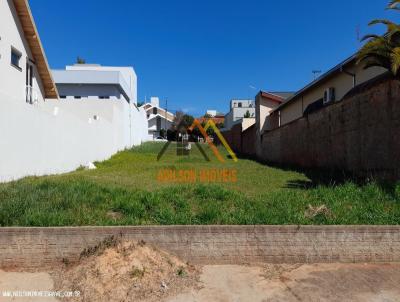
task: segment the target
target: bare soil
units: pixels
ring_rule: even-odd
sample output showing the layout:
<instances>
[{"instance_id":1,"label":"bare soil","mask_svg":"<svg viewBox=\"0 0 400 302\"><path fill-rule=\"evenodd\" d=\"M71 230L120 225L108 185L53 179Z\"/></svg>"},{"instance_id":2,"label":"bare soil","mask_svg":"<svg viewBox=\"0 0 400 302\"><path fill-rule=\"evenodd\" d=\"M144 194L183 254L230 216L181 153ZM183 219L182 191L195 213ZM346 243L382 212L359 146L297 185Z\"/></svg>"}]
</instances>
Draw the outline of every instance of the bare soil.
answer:
<instances>
[{"instance_id":1,"label":"bare soil","mask_svg":"<svg viewBox=\"0 0 400 302\"><path fill-rule=\"evenodd\" d=\"M157 249L142 242L121 241L123 242L109 242L107 247L102 247L85 251L79 263L72 265L67 265L64 269L57 271L52 274L55 281L55 289L61 291L78 291L82 294L78 297L68 298L70 302L84 302L141 301L159 301L168 297L196 284L198 275L198 271L192 266L163 251Z\"/></svg>"}]
</instances>

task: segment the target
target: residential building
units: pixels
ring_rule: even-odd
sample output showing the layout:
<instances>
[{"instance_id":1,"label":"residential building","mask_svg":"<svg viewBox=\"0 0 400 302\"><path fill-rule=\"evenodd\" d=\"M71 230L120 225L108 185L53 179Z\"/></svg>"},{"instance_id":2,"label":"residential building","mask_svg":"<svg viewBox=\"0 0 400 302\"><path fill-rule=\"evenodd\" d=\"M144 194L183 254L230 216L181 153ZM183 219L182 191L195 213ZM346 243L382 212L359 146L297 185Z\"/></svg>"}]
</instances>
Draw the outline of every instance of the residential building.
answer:
<instances>
[{"instance_id":1,"label":"residential building","mask_svg":"<svg viewBox=\"0 0 400 302\"><path fill-rule=\"evenodd\" d=\"M278 107L271 111L270 124L269 128L271 129L285 125L297 119L302 117L306 114L334 102L340 101L352 88L374 78L379 75L383 74L386 70L380 67L374 67L367 69L363 69L364 65L356 65L357 60L356 55L354 55L340 63L330 70L297 92Z\"/></svg>"},{"instance_id":2,"label":"residential building","mask_svg":"<svg viewBox=\"0 0 400 302\"><path fill-rule=\"evenodd\" d=\"M242 119L248 114L250 118L255 118L255 101L253 100L239 99L233 99L230 103L230 110L225 116L225 121L224 128L226 129L230 129L235 123L236 122Z\"/></svg>"},{"instance_id":3,"label":"residential building","mask_svg":"<svg viewBox=\"0 0 400 302\"><path fill-rule=\"evenodd\" d=\"M265 130L266 125L265 124L265 120L269 113L279 106L284 103L286 99L291 97L295 93L291 92L269 92L261 91L255 96L256 112L256 126L259 133Z\"/></svg>"},{"instance_id":4,"label":"residential building","mask_svg":"<svg viewBox=\"0 0 400 302\"><path fill-rule=\"evenodd\" d=\"M0 2L0 18L1 22L0 33L0 96L16 102L25 102L29 104L35 104L42 102L46 99L58 99L57 89L53 81L49 67L29 6L26 0L4 0Z\"/></svg>"},{"instance_id":5,"label":"residential building","mask_svg":"<svg viewBox=\"0 0 400 302\"><path fill-rule=\"evenodd\" d=\"M197 119L201 122L200 123L206 122L211 119L215 124L224 124L225 120L225 115L222 113L221 113L216 110L207 110L205 115L201 117L200 117Z\"/></svg>"},{"instance_id":6,"label":"residential building","mask_svg":"<svg viewBox=\"0 0 400 302\"><path fill-rule=\"evenodd\" d=\"M90 73L93 78L95 87L88 88L89 83L82 81L82 77L77 74L76 82L59 83L65 96L79 96L88 100L78 102L59 101L58 90L49 67L31 11L27 0L1 0L0 7L0 130L2 137L0 144L0 182L14 180L25 176L57 174L72 171L81 166L87 166L92 162L106 160L117 152L141 143L147 139L147 122L145 110L136 108L136 77L132 69L125 70L111 68L105 77L105 72L90 70L85 71L79 70L79 74ZM99 101L100 96L110 96L110 101ZM87 69L98 69L98 66L83 66ZM103 83L98 73L103 73L105 78ZM82 69L83 65L70 68ZM106 92L99 93L102 86ZM71 92L71 87L75 87L75 92ZM88 98L93 95L94 99Z\"/></svg>"},{"instance_id":7,"label":"residential building","mask_svg":"<svg viewBox=\"0 0 400 302\"><path fill-rule=\"evenodd\" d=\"M142 108L146 111L148 122L148 133L150 138L155 138L160 136L162 129L166 130L170 129L173 123L175 118L174 114L160 107L160 102L158 97L151 97L150 102L143 104L141 108Z\"/></svg>"},{"instance_id":8,"label":"residential building","mask_svg":"<svg viewBox=\"0 0 400 302\"><path fill-rule=\"evenodd\" d=\"M72 66L66 66L65 70L53 70L52 73L58 89L61 100L83 100L87 99L108 100L123 100L132 104L137 104L137 77L133 67L108 67L95 64L76 64Z\"/></svg>"},{"instance_id":9,"label":"residential building","mask_svg":"<svg viewBox=\"0 0 400 302\"><path fill-rule=\"evenodd\" d=\"M213 117L216 116L218 112L216 111L218 110L207 110L206 113L206 115L211 116L209 117Z\"/></svg>"}]
</instances>

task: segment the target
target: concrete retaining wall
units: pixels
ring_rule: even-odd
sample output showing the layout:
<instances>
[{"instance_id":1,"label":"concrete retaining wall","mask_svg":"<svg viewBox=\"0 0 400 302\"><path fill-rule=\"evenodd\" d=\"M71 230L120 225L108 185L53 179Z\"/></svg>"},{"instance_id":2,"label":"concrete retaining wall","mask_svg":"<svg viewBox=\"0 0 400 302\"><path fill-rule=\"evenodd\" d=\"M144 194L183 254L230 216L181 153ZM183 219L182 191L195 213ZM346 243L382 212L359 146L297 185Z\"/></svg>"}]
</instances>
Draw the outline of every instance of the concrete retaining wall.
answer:
<instances>
[{"instance_id":1,"label":"concrete retaining wall","mask_svg":"<svg viewBox=\"0 0 400 302\"><path fill-rule=\"evenodd\" d=\"M144 241L153 244L195 264L235 264L253 262L287 263L340 262L389 262L400 261L400 226L263 226L148 226L126 227L77 227L55 228L0 228L0 268L7 269L41 269L60 264L64 259L73 262L79 259L80 253L87 247L94 246L109 236L122 234L124 238Z\"/></svg>"}]
</instances>

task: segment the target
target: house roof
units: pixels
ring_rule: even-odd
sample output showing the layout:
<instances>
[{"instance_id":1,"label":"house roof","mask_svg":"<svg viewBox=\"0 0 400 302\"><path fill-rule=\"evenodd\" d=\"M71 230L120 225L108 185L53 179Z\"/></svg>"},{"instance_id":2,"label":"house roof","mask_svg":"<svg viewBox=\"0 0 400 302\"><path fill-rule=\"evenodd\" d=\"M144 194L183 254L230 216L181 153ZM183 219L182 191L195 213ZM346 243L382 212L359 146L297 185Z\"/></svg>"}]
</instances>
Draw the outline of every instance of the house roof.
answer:
<instances>
[{"instance_id":1,"label":"house roof","mask_svg":"<svg viewBox=\"0 0 400 302\"><path fill-rule=\"evenodd\" d=\"M202 117L198 118L198 119L200 123L207 122L208 120L212 120L215 124L223 123L225 120L225 116L214 116L216 117L205 118L207 117Z\"/></svg>"},{"instance_id":2,"label":"house roof","mask_svg":"<svg viewBox=\"0 0 400 302\"><path fill-rule=\"evenodd\" d=\"M173 119L169 118L164 115L162 115L158 113L156 114L151 114L148 119L149 121L157 117L159 117L163 119L168 121L173 122Z\"/></svg>"},{"instance_id":3,"label":"house roof","mask_svg":"<svg viewBox=\"0 0 400 302\"><path fill-rule=\"evenodd\" d=\"M279 103L279 104L284 102L284 98L280 96L269 92L261 91L260 92L261 96L267 98L272 101L274 101L278 103Z\"/></svg>"},{"instance_id":4,"label":"house roof","mask_svg":"<svg viewBox=\"0 0 400 302\"><path fill-rule=\"evenodd\" d=\"M286 100L287 99L290 97L292 97L295 93L295 91L269 91L268 93L278 96Z\"/></svg>"},{"instance_id":5,"label":"house roof","mask_svg":"<svg viewBox=\"0 0 400 302\"><path fill-rule=\"evenodd\" d=\"M45 53L42 45L40 39L32 14L27 0L13 0L15 8L24 32L25 37L31 50L38 72L42 81L43 86L46 99L47 98L58 98L58 92L55 84L53 80Z\"/></svg>"},{"instance_id":6,"label":"house roof","mask_svg":"<svg viewBox=\"0 0 400 302\"><path fill-rule=\"evenodd\" d=\"M145 103L147 104L143 104L142 107L146 110L144 111L149 111L151 109L156 108L165 112L168 114L173 115L171 116L175 116L174 114L170 112L165 110L166 109L160 108L162 107L154 106L154 105L150 103Z\"/></svg>"},{"instance_id":7,"label":"house roof","mask_svg":"<svg viewBox=\"0 0 400 302\"><path fill-rule=\"evenodd\" d=\"M356 62L357 55L355 54L354 54L323 74L319 77L298 91L292 96L287 99L286 102L283 103L272 111L272 112L281 110L283 108L294 101L296 99L312 89L319 84L320 84L329 79L340 72L346 67Z\"/></svg>"}]
</instances>

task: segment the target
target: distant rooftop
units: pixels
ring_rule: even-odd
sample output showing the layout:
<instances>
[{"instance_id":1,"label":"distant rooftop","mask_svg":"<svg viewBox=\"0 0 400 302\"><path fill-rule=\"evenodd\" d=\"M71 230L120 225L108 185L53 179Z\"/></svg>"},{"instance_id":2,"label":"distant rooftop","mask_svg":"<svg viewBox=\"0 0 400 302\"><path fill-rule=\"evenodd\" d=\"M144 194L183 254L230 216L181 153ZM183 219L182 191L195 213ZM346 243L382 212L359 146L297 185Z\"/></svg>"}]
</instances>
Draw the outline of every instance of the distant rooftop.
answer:
<instances>
[{"instance_id":1,"label":"distant rooftop","mask_svg":"<svg viewBox=\"0 0 400 302\"><path fill-rule=\"evenodd\" d=\"M286 92L279 92L281 91L277 92L274 91L270 92L269 90L269 93L279 96L286 100L287 99L293 96L295 93L294 91Z\"/></svg>"},{"instance_id":2,"label":"distant rooftop","mask_svg":"<svg viewBox=\"0 0 400 302\"><path fill-rule=\"evenodd\" d=\"M123 96L129 101L133 99L132 85L127 78L127 72L136 76L132 67L108 67L97 64L76 64L72 66L66 66L66 70L52 70L53 77L56 84L85 85L116 85Z\"/></svg>"},{"instance_id":3,"label":"distant rooftop","mask_svg":"<svg viewBox=\"0 0 400 302\"><path fill-rule=\"evenodd\" d=\"M91 64L83 63L85 64L77 63L72 66L81 67L101 67L101 65L99 64Z\"/></svg>"}]
</instances>

